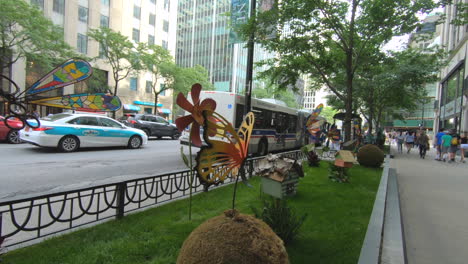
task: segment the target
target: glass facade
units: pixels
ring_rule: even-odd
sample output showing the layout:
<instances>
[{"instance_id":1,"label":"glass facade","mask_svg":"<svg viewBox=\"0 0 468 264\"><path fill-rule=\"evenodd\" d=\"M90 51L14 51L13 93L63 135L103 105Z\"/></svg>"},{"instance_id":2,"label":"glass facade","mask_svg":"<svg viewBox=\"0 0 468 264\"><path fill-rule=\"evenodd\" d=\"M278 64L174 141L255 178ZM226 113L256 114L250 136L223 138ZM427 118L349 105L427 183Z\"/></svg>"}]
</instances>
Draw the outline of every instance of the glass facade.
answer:
<instances>
[{"instance_id":1,"label":"glass facade","mask_svg":"<svg viewBox=\"0 0 468 264\"><path fill-rule=\"evenodd\" d=\"M186 67L193 67L196 65L201 65L209 71L210 80L215 86L217 90L230 90L232 78L233 64L233 45L229 43L229 16L225 15L230 9L230 5L231 1L227 0L216 1L212 0L179 0L176 61L179 66Z\"/></svg>"}]
</instances>

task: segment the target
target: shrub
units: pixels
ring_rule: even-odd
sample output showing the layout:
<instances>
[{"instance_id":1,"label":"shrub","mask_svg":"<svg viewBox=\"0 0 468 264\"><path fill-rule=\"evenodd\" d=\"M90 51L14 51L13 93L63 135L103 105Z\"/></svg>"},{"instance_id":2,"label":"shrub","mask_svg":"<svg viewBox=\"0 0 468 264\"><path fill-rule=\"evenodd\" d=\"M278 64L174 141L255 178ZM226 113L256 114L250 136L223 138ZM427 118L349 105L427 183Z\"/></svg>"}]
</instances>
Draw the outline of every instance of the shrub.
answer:
<instances>
[{"instance_id":1,"label":"shrub","mask_svg":"<svg viewBox=\"0 0 468 264\"><path fill-rule=\"evenodd\" d=\"M360 148L357 154L357 159L360 165L368 167L380 167L382 164L384 160L384 154L382 150L376 146L371 144L367 144Z\"/></svg>"},{"instance_id":2,"label":"shrub","mask_svg":"<svg viewBox=\"0 0 468 264\"><path fill-rule=\"evenodd\" d=\"M303 147L302 146L302 150L307 157L309 166L314 167L318 167L319 165L320 159L319 157L313 149L314 148L308 147L311 145L307 145Z\"/></svg>"},{"instance_id":3,"label":"shrub","mask_svg":"<svg viewBox=\"0 0 468 264\"><path fill-rule=\"evenodd\" d=\"M262 220L271 227L271 228L284 242L286 245L290 242L299 234L299 230L302 225L307 217L307 214L300 216L297 215L294 209L288 206L286 199L269 198L271 199L263 199L263 207L260 212L257 208L251 207L256 217Z\"/></svg>"}]
</instances>

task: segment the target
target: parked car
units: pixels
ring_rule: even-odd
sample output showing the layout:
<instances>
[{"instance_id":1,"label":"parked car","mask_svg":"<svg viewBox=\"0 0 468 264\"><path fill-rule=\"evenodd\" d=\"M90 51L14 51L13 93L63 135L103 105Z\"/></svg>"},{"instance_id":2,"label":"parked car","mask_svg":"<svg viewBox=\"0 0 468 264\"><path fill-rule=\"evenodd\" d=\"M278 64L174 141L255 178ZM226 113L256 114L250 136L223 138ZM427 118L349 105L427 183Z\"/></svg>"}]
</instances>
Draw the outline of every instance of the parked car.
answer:
<instances>
[{"instance_id":1,"label":"parked car","mask_svg":"<svg viewBox=\"0 0 468 264\"><path fill-rule=\"evenodd\" d=\"M173 139L178 139L180 135L175 124L170 123L162 117L160 116L149 114L127 114L118 119L123 123L128 126L141 129L149 136L155 136L159 138L166 136L170 137Z\"/></svg>"},{"instance_id":2,"label":"parked car","mask_svg":"<svg viewBox=\"0 0 468 264\"><path fill-rule=\"evenodd\" d=\"M12 129L5 125L4 120L5 120L3 116L0 116L0 141L5 141L12 144L16 144L21 143L21 141L19 135L18 130ZM11 120L10 119L9 124L11 127L20 129L22 126L22 122L19 120Z\"/></svg>"},{"instance_id":3,"label":"parked car","mask_svg":"<svg viewBox=\"0 0 468 264\"><path fill-rule=\"evenodd\" d=\"M142 130L129 127L111 118L94 114L80 114L63 113L41 118L39 127L34 129L27 126L20 131L20 138L24 141L42 147L55 147L64 152L71 152L76 150L81 147L95 147L126 146L132 149L136 149L147 143L148 138Z\"/></svg>"}]
</instances>

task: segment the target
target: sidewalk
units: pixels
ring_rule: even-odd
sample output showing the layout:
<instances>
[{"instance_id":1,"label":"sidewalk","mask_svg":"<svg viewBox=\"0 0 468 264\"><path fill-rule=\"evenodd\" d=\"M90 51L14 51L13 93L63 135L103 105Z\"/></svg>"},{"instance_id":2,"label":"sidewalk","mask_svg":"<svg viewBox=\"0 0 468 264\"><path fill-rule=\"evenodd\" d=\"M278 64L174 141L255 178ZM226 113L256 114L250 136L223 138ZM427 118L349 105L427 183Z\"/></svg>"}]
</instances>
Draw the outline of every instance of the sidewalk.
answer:
<instances>
[{"instance_id":1,"label":"sidewalk","mask_svg":"<svg viewBox=\"0 0 468 264\"><path fill-rule=\"evenodd\" d=\"M396 146L392 145L392 153L396 157L390 162L391 167L397 169L404 234L406 246L407 260L409 264L453 263L462 264L468 263L468 163L461 164L458 155L455 163L435 161L435 149L431 149L427 154L426 159L420 159L417 148L413 148L410 154L406 154L406 148L403 154L396 154Z\"/></svg>"}]
</instances>

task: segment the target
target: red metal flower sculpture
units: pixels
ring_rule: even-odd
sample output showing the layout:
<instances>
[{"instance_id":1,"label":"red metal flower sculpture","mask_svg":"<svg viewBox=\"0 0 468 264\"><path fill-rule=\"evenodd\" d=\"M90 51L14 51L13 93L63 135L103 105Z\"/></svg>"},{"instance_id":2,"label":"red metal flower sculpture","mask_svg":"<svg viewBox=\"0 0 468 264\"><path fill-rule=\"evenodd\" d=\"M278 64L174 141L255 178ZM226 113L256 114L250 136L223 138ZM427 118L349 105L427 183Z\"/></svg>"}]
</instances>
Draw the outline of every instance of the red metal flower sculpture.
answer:
<instances>
[{"instance_id":1,"label":"red metal flower sculpture","mask_svg":"<svg viewBox=\"0 0 468 264\"><path fill-rule=\"evenodd\" d=\"M205 99L200 102L199 96L202 88L201 84L197 83L192 86L191 92L191 96L193 104L188 101L182 93L178 94L176 102L181 108L191 113L191 115L181 117L176 120L176 125L180 133L189 125L192 124L190 135L191 140L194 145L200 147L202 144L200 137L200 126L204 126L204 120L203 111L207 110L210 111L214 111L216 107L216 102L212 99Z\"/></svg>"}]
</instances>

